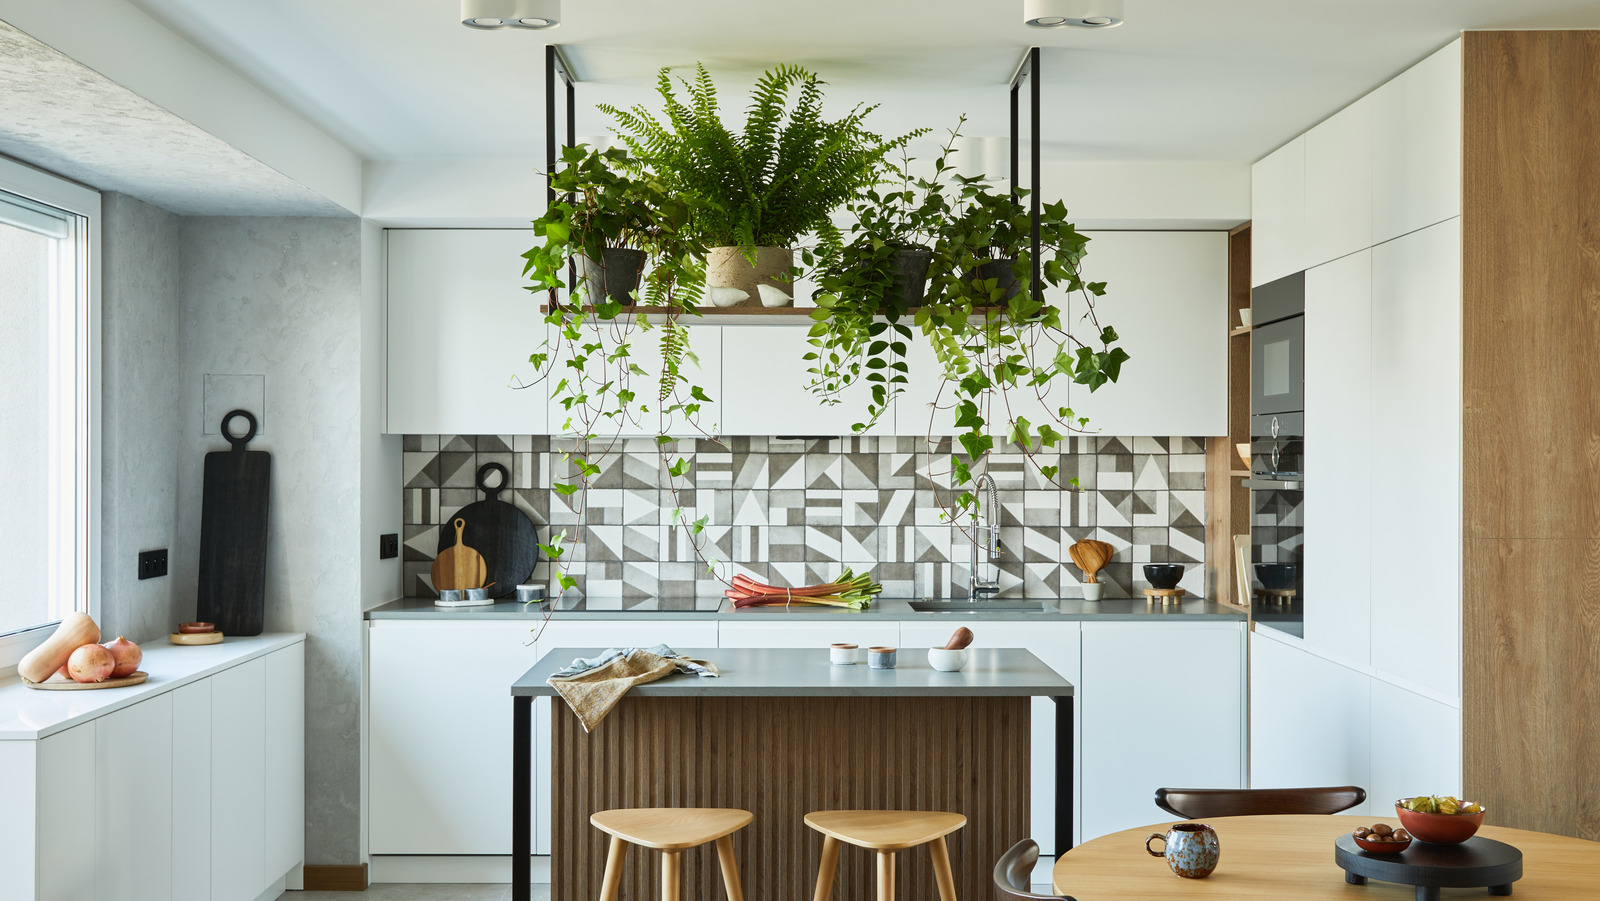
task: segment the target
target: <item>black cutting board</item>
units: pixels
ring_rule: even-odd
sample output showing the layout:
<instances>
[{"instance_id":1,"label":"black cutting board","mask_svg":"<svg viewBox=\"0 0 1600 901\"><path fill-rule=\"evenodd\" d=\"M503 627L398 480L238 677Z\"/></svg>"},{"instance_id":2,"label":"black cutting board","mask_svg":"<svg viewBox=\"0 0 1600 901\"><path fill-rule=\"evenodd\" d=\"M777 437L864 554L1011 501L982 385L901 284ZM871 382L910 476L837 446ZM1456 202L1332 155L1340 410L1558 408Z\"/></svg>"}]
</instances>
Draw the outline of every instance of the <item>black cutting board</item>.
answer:
<instances>
[{"instance_id":1,"label":"black cutting board","mask_svg":"<svg viewBox=\"0 0 1600 901\"><path fill-rule=\"evenodd\" d=\"M466 523L462 538L463 544L475 550L484 558L490 595L497 598L513 595L517 586L528 582L539 559L537 529L529 517L514 505L498 499L499 493L508 487L510 478L506 468L498 463L485 463L476 472L476 484L487 498L467 505L446 519L450 522L463 518ZM455 544L455 529L440 529L439 552ZM489 474L499 472L498 485L488 485Z\"/></svg>"},{"instance_id":2,"label":"black cutting board","mask_svg":"<svg viewBox=\"0 0 1600 901\"><path fill-rule=\"evenodd\" d=\"M264 629L265 575L271 456L268 452L245 449L258 430L255 417L245 410L234 410L225 415L220 428L232 449L210 452L205 456L198 575L197 620L214 623L217 631L230 636L258 636ZM235 438L228 425L236 417L243 417L248 425L245 435Z\"/></svg>"}]
</instances>

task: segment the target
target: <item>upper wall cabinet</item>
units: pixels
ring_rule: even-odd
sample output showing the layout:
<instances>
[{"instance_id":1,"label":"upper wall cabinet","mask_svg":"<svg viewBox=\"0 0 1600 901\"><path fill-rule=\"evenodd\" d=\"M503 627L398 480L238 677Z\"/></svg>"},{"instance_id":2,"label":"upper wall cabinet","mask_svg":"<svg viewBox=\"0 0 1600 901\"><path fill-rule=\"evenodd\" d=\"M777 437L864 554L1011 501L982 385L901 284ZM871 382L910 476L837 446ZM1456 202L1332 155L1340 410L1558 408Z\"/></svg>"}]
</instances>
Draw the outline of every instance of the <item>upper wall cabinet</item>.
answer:
<instances>
[{"instance_id":1,"label":"upper wall cabinet","mask_svg":"<svg viewBox=\"0 0 1600 901\"><path fill-rule=\"evenodd\" d=\"M1252 170L1252 286L1262 285L1306 268L1306 139L1300 136L1255 164Z\"/></svg>"},{"instance_id":2,"label":"upper wall cabinet","mask_svg":"<svg viewBox=\"0 0 1600 901\"><path fill-rule=\"evenodd\" d=\"M813 349L807 342L809 329L804 326L727 326L722 328L724 385L722 433L726 435L792 435L843 436L855 434L851 425L865 420L870 391L864 375L839 395L839 404L828 405L806 388L813 378L809 370L813 363L802 358ZM876 435L890 433L894 422L894 410L888 410L873 429L863 434Z\"/></svg>"},{"instance_id":3,"label":"upper wall cabinet","mask_svg":"<svg viewBox=\"0 0 1600 901\"><path fill-rule=\"evenodd\" d=\"M1380 243L1461 214L1462 180L1462 64L1461 43L1458 39L1379 88L1368 98L1373 101L1373 189L1372 220L1373 243Z\"/></svg>"},{"instance_id":4,"label":"upper wall cabinet","mask_svg":"<svg viewBox=\"0 0 1600 901\"><path fill-rule=\"evenodd\" d=\"M538 297L524 289L521 254L534 243L531 230L437 229L392 229L387 232L387 432L393 434L539 434L547 431L545 384L518 390L512 385L534 376L528 358L542 342L545 330Z\"/></svg>"},{"instance_id":5,"label":"upper wall cabinet","mask_svg":"<svg viewBox=\"0 0 1600 901\"><path fill-rule=\"evenodd\" d=\"M1307 269L1370 247L1372 242L1372 120L1373 100L1370 96L1361 99L1311 130L1305 137L1305 256L1301 261Z\"/></svg>"},{"instance_id":6,"label":"upper wall cabinet","mask_svg":"<svg viewBox=\"0 0 1600 901\"><path fill-rule=\"evenodd\" d=\"M626 383L617 386L633 392L637 398L630 406L630 415L618 423L603 417L604 411L618 409L614 398L594 402L589 412L594 433L604 438L611 436L630 438L664 435L692 438L723 434L722 422L728 407L723 395L723 327L689 325L689 352L694 358L684 357L679 368L684 380L677 382L673 396L663 404L660 400L661 376L665 359L662 352L664 332L659 326L645 331L635 326L627 339L629 359L646 375L628 374ZM558 394L549 398L548 428L550 434L576 436L584 430L583 420L573 415ZM694 403L689 392L698 386L712 402L703 404L692 421L679 412L662 413L667 407ZM600 377L619 380L615 364L607 366ZM605 353L616 351L618 336L605 338Z\"/></svg>"}]
</instances>

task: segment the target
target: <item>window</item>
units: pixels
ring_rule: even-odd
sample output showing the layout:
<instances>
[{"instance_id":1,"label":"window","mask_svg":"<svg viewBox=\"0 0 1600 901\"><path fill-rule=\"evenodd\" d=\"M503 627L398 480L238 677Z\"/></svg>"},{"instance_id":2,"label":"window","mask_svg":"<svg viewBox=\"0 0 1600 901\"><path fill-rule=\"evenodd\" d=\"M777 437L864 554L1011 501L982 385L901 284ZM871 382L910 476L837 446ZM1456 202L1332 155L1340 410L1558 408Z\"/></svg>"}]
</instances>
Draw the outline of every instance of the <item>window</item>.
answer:
<instances>
[{"instance_id":1,"label":"window","mask_svg":"<svg viewBox=\"0 0 1600 901\"><path fill-rule=\"evenodd\" d=\"M98 539L98 296L95 268L98 239L99 194L91 190L0 157L0 471L5 474L6 515L0 518L0 569L7 577L6 591L0 592L0 667L9 667L46 636L65 613L75 610L97 613L98 567L94 556Z\"/></svg>"}]
</instances>

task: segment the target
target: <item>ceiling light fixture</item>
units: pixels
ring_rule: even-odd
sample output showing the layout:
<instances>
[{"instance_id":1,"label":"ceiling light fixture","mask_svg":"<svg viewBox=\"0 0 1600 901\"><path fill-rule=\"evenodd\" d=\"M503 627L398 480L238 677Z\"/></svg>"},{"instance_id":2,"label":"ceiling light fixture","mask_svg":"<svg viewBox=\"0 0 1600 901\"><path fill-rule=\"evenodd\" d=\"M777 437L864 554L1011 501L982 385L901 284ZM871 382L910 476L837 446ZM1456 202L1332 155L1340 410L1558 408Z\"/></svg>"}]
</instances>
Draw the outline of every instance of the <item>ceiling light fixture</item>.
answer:
<instances>
[{"instance_id":1,"label":"ceiling light fixture","mask_svg":"<svg viewBox=\"0 0 1600 901\"><path fill-rule=\"evenodd\" d=\"M560 0L461 0L461 20L463 25L477 29L513 28L546 29L557 27L560 23Z\"/></svg>"},{"instance_id":2,"label":"ceiling light fixture","mask_svg":"<svg viewBox=\"0 0 1600 901\"><path fill-rule=\"evenodd\" d=\"M1068 27L1101 28L1114 27L1123 24L1124 0L1023 0L1024 18L1027 25L1037 28L1053 28Z\"/></svg>"}]
</instances>

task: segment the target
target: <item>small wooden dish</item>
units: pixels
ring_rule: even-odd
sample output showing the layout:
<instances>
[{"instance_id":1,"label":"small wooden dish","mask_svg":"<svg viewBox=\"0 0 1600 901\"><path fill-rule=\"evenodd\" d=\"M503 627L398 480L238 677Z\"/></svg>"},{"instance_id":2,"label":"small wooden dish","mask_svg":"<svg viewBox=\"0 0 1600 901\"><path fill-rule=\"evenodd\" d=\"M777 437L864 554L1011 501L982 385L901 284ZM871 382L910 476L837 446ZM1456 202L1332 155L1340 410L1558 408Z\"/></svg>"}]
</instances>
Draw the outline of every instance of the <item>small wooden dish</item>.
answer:
<instances>
[{"instance_id":1,"label":"small wooden dish","mask_svg":"<svg viewBox=\"0 0 1600 901\"><path fill-rule=\"evenodd\" d=\"M62 681L49 681L38 683L22 680L24 685L32 689L58 691L92 690L124 687L139 684L145 682L149 674L140 670L128 676L119 678L111 679L96 683L80 683L69 679Z\"/></svg>"},{"instance_id":2,"label":"small wooden dish","mask_svg":"<svg viewBox=\"0 0 1600 901\"><path fill-rule=\"evenodd\" d=\"M1410 839L1402 842L1373 842L1352 834L1352 839L1359 848L1369 853L1382 854L1398 854L1410 846L1412 842Z\"/></svg>"},{"instance_id":3,"label":"small wooden dish","mask_svg":"<svg viewBox=\"0 0 1600 901\"><path fill-rule=\"evenodd\" d=\"M176 645L183 645L192 646L217 644L224 640L224 633L215 631L203 633L169 633L169 642Z\"/></svg>"}]
</instances>

